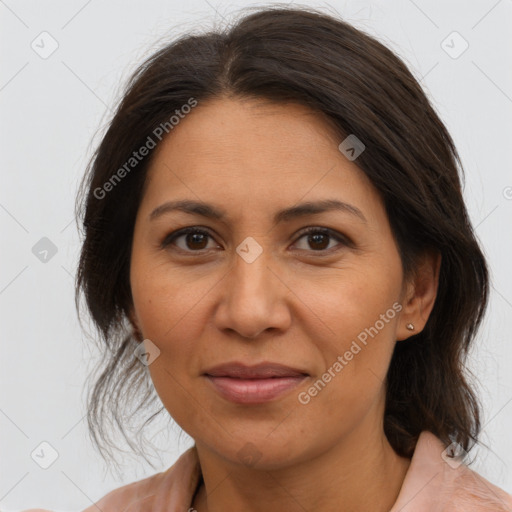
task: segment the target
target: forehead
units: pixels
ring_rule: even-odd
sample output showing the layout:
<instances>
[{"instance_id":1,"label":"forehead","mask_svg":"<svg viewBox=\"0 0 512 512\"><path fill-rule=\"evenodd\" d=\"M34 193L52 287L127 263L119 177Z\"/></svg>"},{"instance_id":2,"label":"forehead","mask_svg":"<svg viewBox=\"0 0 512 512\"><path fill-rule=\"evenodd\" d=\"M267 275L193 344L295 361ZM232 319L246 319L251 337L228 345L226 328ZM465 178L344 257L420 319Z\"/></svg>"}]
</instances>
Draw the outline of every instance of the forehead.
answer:
<instances>
[{"instance_id":1,"label":"forehead","mask_svg":"<svg viewBox=\"0 0 512 512\"><path fill-rule=\"evenodd\" d=\"M380 202L378 195L366 176L353 161L349 161L338 149L342 138L324 116L301 105L290 103L280 104L255 99L247 100L218 99L197 105L159 144L148 172L146 193L151 203L173 199L192 198L213 201L233 207L278 209L276 201L281 205L336 196L341 200L363 203L370 201Z\"/></svg>"},{"instance_id":2,"label":"forehead","mask_svg":"<svg viewBox=\"0 0 512 512\"><path fill-rule=\"evenodd\" d=\"M192 156L214 156L232 159L240 155L249 155L254 159L260 155L255 150L264 150L262 157L277 157L294 154L307 154L312 148L320 146L337 148L340 141L333 122L321 112L317 112L297 103L280 103L257 99L237 99L217 98L199 104L175 126L159 145L158 153L176 152L183 148L193 146L196 150Z\"/></svg>"}]
</instances>

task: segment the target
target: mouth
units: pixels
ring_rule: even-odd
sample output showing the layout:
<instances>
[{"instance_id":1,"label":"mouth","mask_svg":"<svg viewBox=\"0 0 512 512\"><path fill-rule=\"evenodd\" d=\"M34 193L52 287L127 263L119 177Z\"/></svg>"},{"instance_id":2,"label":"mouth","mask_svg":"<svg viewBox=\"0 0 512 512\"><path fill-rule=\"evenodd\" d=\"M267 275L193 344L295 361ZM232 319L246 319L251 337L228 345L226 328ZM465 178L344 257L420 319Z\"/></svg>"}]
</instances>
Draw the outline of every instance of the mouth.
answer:
<instances>
[{"instance_id":1,"label":"mouth","mask_svg":"<svg viewBox=\"0 0 512 512\"><path fill-rule=\"evenodd\" d=\"M275 363L267 363L251 366L236 362L219 365L209 369L203 374L221 396L232 402L242 404L255 404L264 403L275 399L296 387L310 376L306 371Z\"/></svg>"}]
</instances>

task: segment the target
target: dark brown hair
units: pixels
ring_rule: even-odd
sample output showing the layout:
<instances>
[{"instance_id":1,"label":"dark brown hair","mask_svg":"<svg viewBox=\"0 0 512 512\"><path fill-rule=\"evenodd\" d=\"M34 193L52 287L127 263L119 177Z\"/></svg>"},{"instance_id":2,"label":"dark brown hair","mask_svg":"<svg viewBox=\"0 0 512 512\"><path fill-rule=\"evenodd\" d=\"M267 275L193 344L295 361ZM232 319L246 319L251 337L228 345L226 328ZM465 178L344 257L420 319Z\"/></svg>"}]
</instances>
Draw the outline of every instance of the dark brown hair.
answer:
<instances>
[{"instance_id":1,"label":"dark brown hair","mask_svg":"<svg viewBox=\"0 0 512 512\"><path fill-rule=\"evenodd\" d=\"M135 71L84 176L76 213L83 223L84 237L76 283L76 305L82 290L89 311L101 337L100 347L104 355L102 369L88 397L88 423L94 442L102 454L115 446L105 424L119 429L133 450L145 455L140 443L132 443L124 428L132 414L158 401L147 370L132 353L138 345L127 318L132 302L129 278L131 244L135 220L153 150L101 198L98 192L162 123L193 98L200 104L219 97L263 99L280 103L293 102L302 104L324 116L338 130L340 143L348 134L354 134L367 146L356 162L383 198L392 230L399 248L405 278L414 274L416 257L429 249L439 252L442 257L437 298L424 330L396 344L387 376L387 393L384 423L385 433L396 453L410 458L421 430L430 430L446 444L456 441L468 452L480 435L480 405L467 377L466 359L488 301L488 269L468 217L461 190L462 167L454 143L416 79L397 56L377 40L341 20L310 8L271 6L245 15L229 28L198 34L185 34L156 52ZM161 406L137 432L163 410Z\"/></svg>"}]
</instances>

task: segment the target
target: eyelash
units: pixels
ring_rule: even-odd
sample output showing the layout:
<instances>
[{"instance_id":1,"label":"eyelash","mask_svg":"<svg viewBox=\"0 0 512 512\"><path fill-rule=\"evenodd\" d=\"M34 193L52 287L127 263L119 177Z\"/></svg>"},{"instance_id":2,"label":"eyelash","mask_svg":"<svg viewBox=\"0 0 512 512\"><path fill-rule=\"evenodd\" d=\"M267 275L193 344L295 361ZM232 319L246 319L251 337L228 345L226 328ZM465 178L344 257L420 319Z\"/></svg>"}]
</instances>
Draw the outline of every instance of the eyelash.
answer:
<instances>
[{"instance_id":1,"label":"eyelash","mask_svg":"<svg viewBox=\"0 0 512 512\"><path fill-rule=\"evenodd\" d=\"M339 242L343 245L351 247L354 244L348 238L328 228L318 227L308 227L301 231L294 243L296 242L305 236L314 233L318 233L329 236ZM197 227L187 227L168 234L161 243L161 248L163 249L167 248L179 237L192 233L197 233L209 236L213 238L212 234L207 230ZM307 251L317 253L321 256L326 254L330 254L333 249L338 251L341 247L336 248L313 250ZM209 250L207 249L195 250L185 250L180 248L176 248L181 251L188 253L202 253Z\"/></svg>"}]
</instances>

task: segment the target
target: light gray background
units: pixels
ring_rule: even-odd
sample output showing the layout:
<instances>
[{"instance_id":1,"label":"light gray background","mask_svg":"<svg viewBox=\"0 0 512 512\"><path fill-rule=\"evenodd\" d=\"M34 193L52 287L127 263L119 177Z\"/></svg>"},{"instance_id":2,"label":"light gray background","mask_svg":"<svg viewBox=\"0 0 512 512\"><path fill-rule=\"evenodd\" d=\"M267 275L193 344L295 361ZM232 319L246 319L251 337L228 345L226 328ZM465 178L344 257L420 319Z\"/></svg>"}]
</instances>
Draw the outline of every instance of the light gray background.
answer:
<instances>
[{"instance_id":1,"label":"light gray background","mask_svg":"<svg viewBox=\"0 0 512 512\"><path fill-rule=\"evenodd\" d=\"M147 0L143 2L103 0L45 1L0 0L0 68L1 162L0 211L1 236L0 295L2 350L0 373L0 505L3 512L38 506L56 510L81 510L113 488L155 473L144 461L127 460L122 482L109 473L87 438L83 403L85 378L97 355L79 328L74 309L73 279L80 245L73 214L75 191L93 147L90 140L109 117L121 85L131 71L167 37L223 21L241 6L258 5L254 2L232 3L198 0ZM470 362L481 383L480 393L485 406L483 439L493 450L477 449L475 469L492 482L512 493L512 269L511 219L512 215L511 131L512 107L512 0L450 1L401 0L387 1L332 1L328 3L304 2L338 14L377 37L401 56L419 79L454 138L466 170L465 198L492 270L493 284L490 308ZM191 443L185 434L178 443L178 429L153 428L155 443L161 446L163 463L158 467L165 470ZM60 456L48 469L41 469L30 456L43 440L51 444ZM441 44L455 30L470 44L465 52L453 59ZM31 47L32 41L42 46L40 33L46 31L59 43L56 51L44 60ZM31 250L42 237L50 238L58 252L44 264ZM452 55L462 48L463 40L451 35Z\"/></svg>"}]
</instances>

